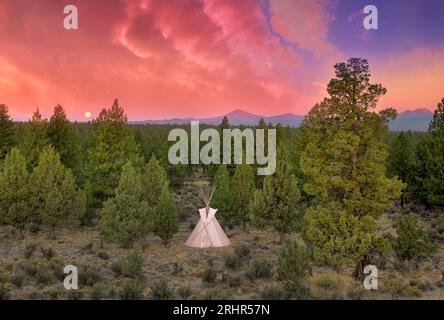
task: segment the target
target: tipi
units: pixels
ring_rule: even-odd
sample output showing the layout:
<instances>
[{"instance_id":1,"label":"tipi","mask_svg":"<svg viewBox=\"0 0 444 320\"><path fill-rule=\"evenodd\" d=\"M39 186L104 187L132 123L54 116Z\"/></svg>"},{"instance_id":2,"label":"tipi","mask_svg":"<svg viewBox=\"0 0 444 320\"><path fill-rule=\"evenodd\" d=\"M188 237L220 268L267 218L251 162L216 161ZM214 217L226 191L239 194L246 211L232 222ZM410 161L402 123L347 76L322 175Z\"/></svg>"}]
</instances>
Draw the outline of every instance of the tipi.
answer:
<instances>
[{"instance_id":1,"label":"tipi","mask_svg":"<svg viewBox=\"0 0 444 320\"><path fill-rule=\"evenodd\" d=\"M209 206L214 190L212 190L210 195L204 193L201 187L201 194L205 203L205 208L199 209L200 219L195 228L185 243L187 246L199 248L220 247L226 246L230 244L230 241L225 234L217 220L215 216L217 209L214 209Z\"/></svg>"}]
</instances>

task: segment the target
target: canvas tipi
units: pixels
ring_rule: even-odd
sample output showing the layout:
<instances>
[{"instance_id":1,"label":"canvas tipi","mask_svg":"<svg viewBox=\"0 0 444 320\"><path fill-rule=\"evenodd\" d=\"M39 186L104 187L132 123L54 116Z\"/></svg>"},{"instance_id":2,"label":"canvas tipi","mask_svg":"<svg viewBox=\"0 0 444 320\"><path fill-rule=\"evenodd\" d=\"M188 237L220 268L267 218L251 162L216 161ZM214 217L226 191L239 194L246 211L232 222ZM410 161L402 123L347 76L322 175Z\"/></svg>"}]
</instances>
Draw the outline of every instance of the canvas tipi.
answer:
<instances>
[{"instance_id":1,"label":"canvas tipi","mask_svg":"<svg viewBox=\"0 0 444 320\"><path fill-rule=\"evenodd\" d=\"M199 209L200 219L195 228L185 243L187 246L199 248L220 247L226 246L230 244L230 241L225 234L217 220L215 216L217 209L214 209L209 206L214 190L214 188L211 192L211 194L205 194L202 189L200 189L203 199L205 203L205 208Z\"/></svg>"}]
</instances>

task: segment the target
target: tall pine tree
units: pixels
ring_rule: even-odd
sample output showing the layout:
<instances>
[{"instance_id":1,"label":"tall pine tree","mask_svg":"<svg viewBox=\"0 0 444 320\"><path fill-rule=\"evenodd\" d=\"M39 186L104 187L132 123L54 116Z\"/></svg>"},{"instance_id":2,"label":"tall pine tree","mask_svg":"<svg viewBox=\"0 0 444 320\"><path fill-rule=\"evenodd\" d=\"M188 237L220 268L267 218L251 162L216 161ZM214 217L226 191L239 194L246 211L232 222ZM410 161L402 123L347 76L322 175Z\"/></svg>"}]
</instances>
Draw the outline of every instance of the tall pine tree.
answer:
<instances>
[{"instance_id":1,"label":"tall pine tree","mask_svg":"<svg viewBox=\"0 0 444 320\"><path fill-rule=\"evenodd\" d=\"M23 238L23 231L27 222L29 221L30 210L29 201L29 191L28 184L29 174L26 167L26 161L17 148L13 148L6 157L2 168L0 172L0 221L5 224L13 226L18 229L22 238Z\"/></svg>"},{"instance_id":2,"label":"tall pine tree","mask_svg":"<svg viewBox=\"0 0 444 320\"><path fill-rule=\"evenodd\" d=\"M4 159L6 155L13 146L14 144L15 134L13 121L10 119L8 107L4 104L0 104L0 161Z\"/></svg>"},{"instance_id":3,"label":"tall pine tree","mask_svg":"<svg viewBox=\"0 0 444 320\"><path fill-rule=\"evenodd\" d=\"M179 227L177 216L177 209L171 194L166 185L164 186L154 213L152 222L153 230L154 234L160 237L163 243L167 244L178 231Z\"/></svg>"},{"instance_id":4,"label":"tall pine tree","mask_svg":"<svg viewBox=\"0 0 444 320\"><path fill-rule=\"evenodd\" d=\"M102 239L114 241L122 243L127 248L132 246L134 242L145 237L150 232L150 222L152 218L152 210L146 201L143 200L143 190L140 176L129 161L123 167L119 184L115 191L115 197L109 199L105 202L101 213L100 224L100 234Z\"/></svg>"},{"instance_id":5,"label":"tall pine tree","mask_svg":"<svg viewBox=\"0 0 444 320\"><path fill-rule=\"evenodd\" d=\"M164 188L168 188L168 181L164 169L161 167L154 154L153 154L150 159L146 166L142 176L143 198L149 205L154 207L158 204L160 197Z\"/></svg>"},{"instance_id":6,"label":"tall pine tree","mask_svg":"<svg viewBox=\"0 0 444 320\"><path fill-rule=\"evenodd\" d=\"M388 174L392 176L396 176L402 180L407 185L406 189L402 192L401 197L401 206L404 206L405 198L405 193L411 190L412 178L414 170L414 151L413 146L411 142L411 132L401 132L395 139L391 145L389 155L387 160L387 164Z\"/></svg>"},{"instance_id":7,"label":"tall pine tree","mask_svg":"<svg viewBox=\"0 0 444 320\"><path fill-rule=\"evenodd\" d=\"M213 195L212 202L215 208L217 208L219 216L224 223L228 222L231 212L231 198L232 200L231 188L230 175L226 165L222 163L219 167L214 178L213 184L215 189L215 193Z\"/></svg>"},{"instance_id":8,"label":"tall pine tree","mask_svg":"<svg viewBox=\"0 0 444 320\"><path fill-rule=\"evenodd\" d=\"M72 170L78 176L81 172L81 162L80 141L77 132L71 123L67 118L65 111L61 105L54 106L54 112L50 119L47 132L50 144L53 146L60 156L61 162L68 168Z\"/></svg>"},{"instance_id":9,"label":"tall pine tree","mask_svg":"<svg viewBox=\"0 0 444 320\"><path fill-rule=\"evenodd\" d=\"M255 206L256 210L253 214L254 216L253 221L259 222L259 226L268 225L272 226L279 234L279 243L283 242L285 235L295 230L302 225L303 215L300 210L298 202L300 198L300 194L295 176L291 172L288 157L288 153L284 146L280 146L278 151L277 160L277 166L275 174L267 176L264 179L262 195L256 195L263 198L263 203L263 207ZM260 198L255 199L258 202L262 201Z\"/></svg>"},{"instance_id":10,"label":"tall pine tree","mask_svg":"<svg viewBox=\"0 0 444 320\"><path fill-rule=\"evenodd\" d=\"M356 262L355 276L361 277L367 255L372 246L381 243L376 233L375 221L385 208L391 207L395 199L399 197L404 184L395 178L387 178L385 170L385 162L387 155L386 139L388 132L387 122L397 114L392 108L376 113L371 111L377 104L379 98L387 92L380 84L371 84L368 61L357 58L353 58L344 63L335 64L336 77L331 80L327 89L330 96L314 107L304 121L301 128L301 132L308 142L300 160L301 168L307 179L303 190L313 198L312 206L306 211L305 218L306 222L303 235L307 243L313 245L313 255L317 262L338 265Z\"/></svg>"},{"instance_id":11,"label":"tall pine tree","mask_svg":"<svg viewBox=\"0 0 444 320\"><path fill-rule=\"evenodd\" d=\"M102 110L97 119L93 121L93 145L88 151L88 158L87 173L93 195L97 203L101 203L114 195L114 191L118 186L122 168L127 161L131 161L139 171L142 161L142 159L139 153L139 147L135 140L134 132L127 126L127 118L123 110L116 99L110 108Z\"/></svg>"},{"instance_id":12,"label":"tall pine tree","mask_svg":"<svg viewBox=\"0 0 444 320\"><path fill-rule=\"evenodd\" d=\"M234 175L232 179L232 208L235 220L242 226L244 231L246 231L247 224L250 220L249 208L249 204L253 197L255 188L254 183L254 174L253 170L250 165L244 164L239 164L236 168Z\"/></svg>"},{"instance_id":13,"label":"tall pine tree","mask_svg":"<svg viewBox=\"0 0 444 320\"><path fill-rule=\"evenodd\" d=\"M34 169L30 178L30 200L34 222L45 224L49 229L49 234L50 238L55 238L55 229L57 225L76 223L86 213L86 194L77 187L72 171L63 165L58 154L52 146L49 146L44 148L39 158L38 164Z\"/></svg>"},{"instance_id":14,"label":"tall pine tree","mask_svg":"<svg viewBox=\"0 0 444 320\"><path fill-rule=\"evenodd\" d=\"M29 168L34 168L37 164L39 156L42 151L44 147L50 144L48 137L48 120L43 118L38 108L37 108L32 117L26 125L24 137L22 145L22 149L24 154L28 161Z\"/></svg>"}]
</instances>

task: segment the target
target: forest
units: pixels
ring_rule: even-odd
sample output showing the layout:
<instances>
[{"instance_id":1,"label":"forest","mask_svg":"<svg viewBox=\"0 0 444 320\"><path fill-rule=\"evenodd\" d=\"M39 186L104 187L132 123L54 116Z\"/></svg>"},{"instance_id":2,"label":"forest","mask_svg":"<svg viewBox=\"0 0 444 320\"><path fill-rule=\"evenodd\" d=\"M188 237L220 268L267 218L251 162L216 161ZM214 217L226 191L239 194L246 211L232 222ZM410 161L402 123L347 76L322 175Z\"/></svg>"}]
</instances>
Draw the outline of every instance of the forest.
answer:
<instances>
[{"instance_id":1,"label":"forest","mask_svg":"<svg viewBox=\"0 0 444 320\"><path fill-rule=\"evenodd\" d=\"M444 299L444 97L437 105L427 132L388 132L388 122L396 117L396 109L387 109L376 112L378 101L387 91L382 85L371 82L369 64L365 59L353 58L334 66L335 76L328 84L328 96L314 106L299 128L276 126L260 121L255 128L276 129L277 153L276 172L268 176L257 175L257 164L170 164L168 160L168 133L177 127L190 131L190 126L134 124L128 121L122 101L115 101L90 122L71 122L62 105L56 105L49 119L44 118L37 108L28 122L15 122L9 115L8 105L0 104L0 299L420 299ZM184 242L198 220L198 209L204 206L199 197L199 188L210 184L215 190L211 206L218 209L217 217L233 245L225 248L198 249L185 247ZM63 289L63 267L69 264L79 267L79 290ZM363 285L365 265L376 265L379 274L378 290L366 290ZM232 128L226 116L216 130ZM201 125L201 130L212 126Z\"/></svg>"}]
</instances>

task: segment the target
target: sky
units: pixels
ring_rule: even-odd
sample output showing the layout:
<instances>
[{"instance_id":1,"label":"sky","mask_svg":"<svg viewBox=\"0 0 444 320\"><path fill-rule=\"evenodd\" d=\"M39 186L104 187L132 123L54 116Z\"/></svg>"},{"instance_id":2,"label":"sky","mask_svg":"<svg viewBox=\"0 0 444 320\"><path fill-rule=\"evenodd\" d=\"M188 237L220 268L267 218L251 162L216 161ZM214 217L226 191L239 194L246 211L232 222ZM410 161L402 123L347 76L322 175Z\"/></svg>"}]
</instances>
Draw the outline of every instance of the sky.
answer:
<instances>
[{"instance_id":1,"label":"sky","mask_svg":"<svg viewBox=\"0 0 444 320\"><path fill-rule=\"evenodd\" d=\"M241 0L38 0L0 0L0 102L8 105L12 117L17 120L28 120L37 106L44 115L49 118L55 105L62 104L71 120L85 120L85 112L95 118L103 107L109 107L116 97L125 109L130 120L161 119L176 117L207 117L224 114L236 109L264 115L287 113L305 114L326 95L326 86L334 74L333 65L352 57L368 58L372 74L372 81L383 84L389 92L380 101L378 108L393 107L400 111L419 108L433 110L444 95L444 1L440 0ZM369 3L378 8L378 30L366 30L363 26L363 9ZM64 29L64 6L74 4L78 10L78 30Z\"/></svg>"}]
</instances>

